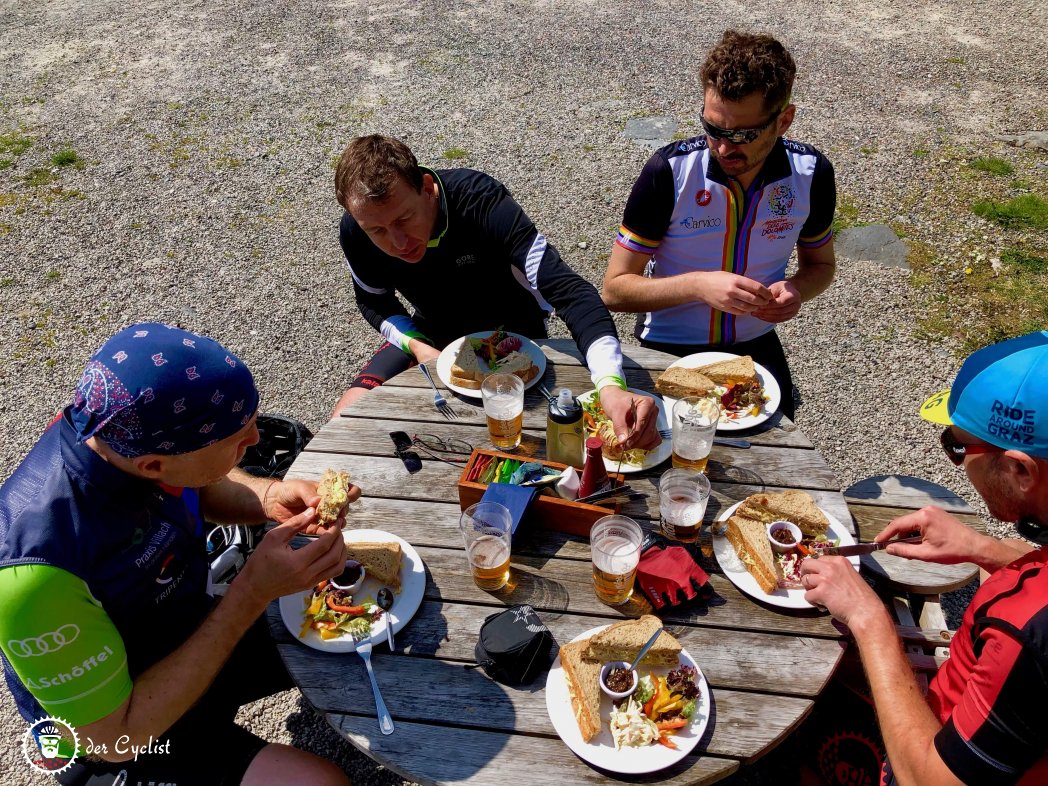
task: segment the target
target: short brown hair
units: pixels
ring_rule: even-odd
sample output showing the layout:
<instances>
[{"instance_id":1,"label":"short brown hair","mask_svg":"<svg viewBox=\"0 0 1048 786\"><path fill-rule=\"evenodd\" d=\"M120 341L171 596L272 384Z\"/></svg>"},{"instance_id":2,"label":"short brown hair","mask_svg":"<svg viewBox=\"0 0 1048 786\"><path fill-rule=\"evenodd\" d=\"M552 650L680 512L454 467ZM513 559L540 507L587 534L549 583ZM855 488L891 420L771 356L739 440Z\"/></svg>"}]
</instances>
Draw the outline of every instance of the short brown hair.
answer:
<instances>
[{"instance_id":1,"label":"short brown hair","mask_svg":"<svg viewBox=\"0 0 1048 786\"><path fill-rule=\"evenodd\" d=\"M351 200L364 199L381 202L388 197L398 178L403 178L418 192L422 187L422 172L414 155L406 144L394 138L376 134L354 138L342 154L335 173L335 184L336 196L340 204L347 209Z\"/></svg>"},{"instance_id":2,"label":"short brown hair","mask_svg":"<svg viewBox=\"0 0 1048 786\"><path fill-rule=\"evenodd\" d=\"M712 89L723 99L729 101L740 101L756 92L763 96L765 110L771 111L785 106L790 96L796 72L794 60L784 46L771 36L764 34L748 34L728 29L720 41L709 53L701 71L703 90Z\"/></svg>"}]
</instances>

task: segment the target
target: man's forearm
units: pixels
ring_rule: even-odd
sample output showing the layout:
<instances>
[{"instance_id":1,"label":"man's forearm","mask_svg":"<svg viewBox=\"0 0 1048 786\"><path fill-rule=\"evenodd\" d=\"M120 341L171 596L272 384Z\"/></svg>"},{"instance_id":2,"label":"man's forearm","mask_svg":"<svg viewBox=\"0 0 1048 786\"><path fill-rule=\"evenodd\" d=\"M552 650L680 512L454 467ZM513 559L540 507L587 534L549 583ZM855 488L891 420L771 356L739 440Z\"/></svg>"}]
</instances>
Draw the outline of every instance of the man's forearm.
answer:
<instances>
[{"instance_id":1,"label":"man's forearm","mask_svg":"<svg viewBox=\"0 0 1048 786\"><path fill-rule=\"evenodd\" d=\"M952 777L934 747L934 738L941 726L921 693L892 621L884 609L860 625L854 623L852 629L869 683L887 755L900 786L925 786L953 782Z\"/></svg>"},{"instance_id":2,"label":"man's forearm","mask_svg":"<svg viewBox=\"0 0 1048 786\"><path fill-rule=\"evenodd\" d=\"M265 609L265 604L233 581L227 594L196 631L176 650L138 676L121 716L110 717L84 728L84 732L96 742L105 744L110 754L105 757L111 760L123 760L115 755L117 738L128 737L119 748L128 751L132 745L146 745L150 738L158 738L189 710L206 692L242 637Z\"/></svg>"},{"instance_id":3,"label":"man's forearm","mask_svg":"<svg viewBox=\"0 0 1048 786\"><path fill-rule=\"evenodd\" d=\"M200 490L201 508L206 519L217 524L255 524L262 523L267 519L263 507L265 493L272 483L272 479L255 477L235 467L225 478Z\"/></svg>"},{"instance_id":4,"label":"man's forearm","mask_svg":"<svg viewBox=\"0 0 1048 786\"><path fill-rule=\"evenodd\" d=\"M800 293L802 302L811 300L826 290L833 283L836 268L834 264L819 263L807 265L799 268L795 274L787 279L795 286Z\"/></svg>"},{"instance_id":5,"label":"man's forearm","mask_svg":"<svg viewBox=\"0 0 1048 786\"><path fill-rule=\"evenodd\" d=\"M628 273L622 274L605 283L602 296L609 309L619 312L636 313L664 309L683 304L697 301L696 289L701 287L701 278L704 273L694 272L665 277L647 278L641 275Z\"/></svg>"}]
</instances>

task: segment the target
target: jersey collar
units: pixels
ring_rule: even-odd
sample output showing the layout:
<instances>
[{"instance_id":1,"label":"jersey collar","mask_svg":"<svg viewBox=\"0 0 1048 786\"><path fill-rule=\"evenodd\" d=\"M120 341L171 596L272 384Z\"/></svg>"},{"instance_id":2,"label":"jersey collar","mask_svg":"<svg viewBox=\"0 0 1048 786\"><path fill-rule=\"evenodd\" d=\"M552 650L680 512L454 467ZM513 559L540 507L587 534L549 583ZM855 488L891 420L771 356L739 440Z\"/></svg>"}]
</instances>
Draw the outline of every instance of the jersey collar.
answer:
<instances>
[{"instance_id":1,"label":"jersey collar","mask_svg":"<svg viewBox=\"0 0 1048 786\"><path fill-rule=\"evenodd\" d=\"M790 161L785 148L782 137L778 137L751 186L750 190L762 187L770 183L789 177L792 172ZM713 157L709 154L706 177L727 186L731 178L724 173L719 164Z\"/></svg>"},{"instance_id":2,"label":"jersey collar","mask_svg":"<svg viewBox=\"0 0 1048 786\"><path fill-rule=\"evenodd\" d=\"M427 248L435 248L439 246L440 242L447 232L449 227L449 213L447 208L446 191L443 183L436 171L427 167L420 166L420 169L432 175L438 185L440 200L438 215L434 227L433 233L427 244Z\"/></svg>"}]
</instances>

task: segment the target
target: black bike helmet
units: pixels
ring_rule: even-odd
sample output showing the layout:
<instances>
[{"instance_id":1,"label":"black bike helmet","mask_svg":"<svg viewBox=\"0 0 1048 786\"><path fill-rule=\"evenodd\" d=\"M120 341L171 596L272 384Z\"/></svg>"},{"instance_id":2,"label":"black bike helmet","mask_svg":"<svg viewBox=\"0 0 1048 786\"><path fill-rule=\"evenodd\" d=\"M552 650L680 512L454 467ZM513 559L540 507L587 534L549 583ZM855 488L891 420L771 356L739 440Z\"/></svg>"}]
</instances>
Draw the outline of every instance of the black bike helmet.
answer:
<instances>
[{"instance_id":1,"label":"black bike helmet","mask_svg":"<svg viewBox=\"0 0 1048 786\"><path fill-rule=\"evenodd\" d=\"M257 419L260 440L257 444L248 448L239 466L250 474L262 477L282 478L297 457L311 440L313 435L304 424L294 419L277 415L260 414Z\"/></svg>"}]
</instances>

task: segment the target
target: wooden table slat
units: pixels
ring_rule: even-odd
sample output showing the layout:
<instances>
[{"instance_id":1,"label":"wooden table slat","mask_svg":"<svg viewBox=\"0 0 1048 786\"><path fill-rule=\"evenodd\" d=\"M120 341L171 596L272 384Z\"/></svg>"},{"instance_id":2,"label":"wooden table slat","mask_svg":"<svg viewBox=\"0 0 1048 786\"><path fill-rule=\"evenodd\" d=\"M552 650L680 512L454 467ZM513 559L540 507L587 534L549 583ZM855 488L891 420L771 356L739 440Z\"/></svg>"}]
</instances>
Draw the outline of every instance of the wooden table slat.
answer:
<instances>
[{"instance_id":1,"label":"wooden table slat","mask_svg":"<svg viewBox=\"0 0 1048 786\"><path fill-rule=\"evenodd\" d=\"M774 635L744 631L683 626L667 619L667 628L697 660L711 685L717 688L757 691L813 698L820 693L833 670L836 657L843 653L844 643L820 638ZM448 601L426 600L412 620L396 637L397 654L419 657L435 657L447 661L473 662L475 646L485 615L497 613L498 608L486 609L479 615L475 607ZM609 619L591 615L553 613L539 610L538 614L559 643L566 643L584 631L610 623ZM273 627L277 638L281 643L298 644L295 635L279 622ZM376 654L386 650L376 645Z\"/></svg>"},{"instance_id":2,"label":"wooden table slat","mask_svg":"<svg viewBox=\"0 0 1048 786\"><path fill-rule=\"evenodd\" d=\"M973 510L965 500L953 492L937 484L915 477L898 475L868 477L843 491L846 499L851 503L913 509L918 509L930 505L936 505L950 512L972 514Z\"/></svg>"},{"instance_id":3,"label":"wooden table slat","mask_svg":"<svg viewBox=\"0 0 1048 786\"><path fill-rule=\"evenodd\" d=\"M423 784L446 783L486 786L496 783L535 786L563 786L568 783L589 786L622 781L617 777L612 781L600 771L588 766L558 739L436 726L397 720L395 734L387 736L376 734L374 718L348 715L330 715L329 719L351 742L394 772ZM648 775L627 776L630 783L657 783L666 786L702 786L720 781L738 770L737 760L692 753L675 766ZM497 758L498 766L496 774L487 765ZM429 772L430 778L418 778L417 772Z\"/></svg>"},{"instance_id":4,"label":"wooden table slat","mask_svg":"<svg viewBox=\"0 0 1048 786\"><path fill-rule=\"evenodd\" d=\"M395 722L403 720L552 737L557 735L549 717L541 678L531 688L513 689L494 682L478 669L467 669L460 663L450 663L439 660L391 656L376 649L372 659L384 701ZM812 701L800 698L723 689L711 691L713 707L705 752L747 760L777 741L811 709ZM326 655L297 645L280 645L281 656L295 671L301 692L319 711L375 717L374 703L363 662L355 654ZM434 687L439 686L440 701L434 701ZM382 736L375 723L371 738Z\"/></svg>"}]
</instances>

